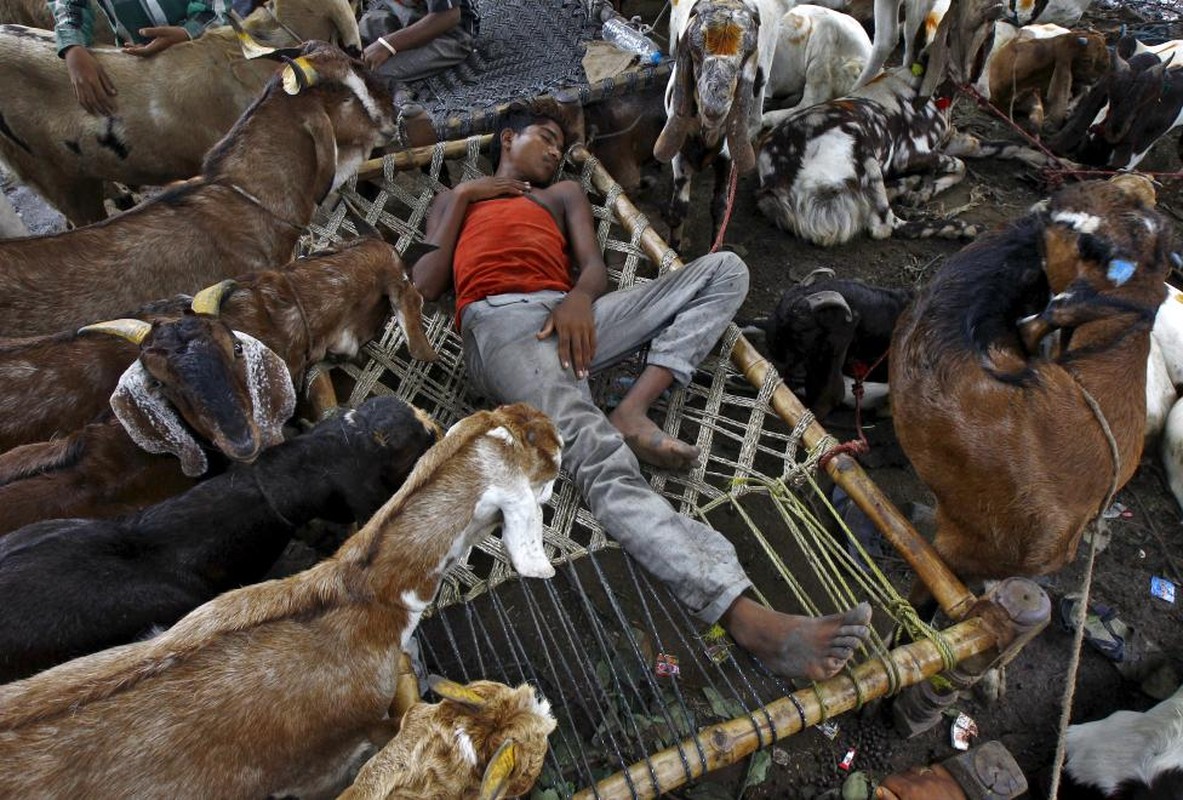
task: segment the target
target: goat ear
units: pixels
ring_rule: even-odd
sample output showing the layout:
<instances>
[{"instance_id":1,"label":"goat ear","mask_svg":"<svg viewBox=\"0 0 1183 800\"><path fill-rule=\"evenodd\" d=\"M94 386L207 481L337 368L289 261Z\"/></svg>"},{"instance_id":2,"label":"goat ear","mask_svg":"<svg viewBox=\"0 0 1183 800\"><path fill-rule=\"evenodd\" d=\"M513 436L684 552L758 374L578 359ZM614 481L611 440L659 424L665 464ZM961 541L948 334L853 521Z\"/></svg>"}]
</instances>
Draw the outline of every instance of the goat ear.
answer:
<instances>
[{"instance_id":1,"label":"goat ear","mask_svg":"<svg viewBox=\"0 0 1183 800\"><path fill-rule=\"evenodd\" d=\"M313 114L305 116L302 125L314 143L316 177L313 185L317 187L315 200L318 205L322 202L332 188L337 168L337 151L336 136L331 120L326 112L322 109Z\"/></svg>"},{"instance_id":2,"label":"goat ear","mask_svg":"<svg viewBox=\"0 0 1183 800\"><path fill-rule=\"evenodd\" d=\"M549 499L553 482L542 490L541 499L537 497L524 477L517 488L501 492L500 503L503 518L501 541L515 570L524 577L549 578L554 577L555 571L546 555L543 545L543 533L542 514L540 503Z\"/></svg>"},{"instance_id":3,"label":"goat ear","mask_svg":"<svg viewBox=\"0 0 1183 800\"><path fill-rule=\"evenodd\" d=\"M735 168L740 175L751 171L755 166L755 155L750 136L750 118L756 102L755 98L762 76L754 55L749 55L739 79L734 99L726 124L726 141Z\"/></svg>"},{"instance_id":4,"label":"goat ear","mask_svg":"<svg viewBox=\"0 0 1183 800\"><path fill-rule=\"evenodd\" d=\"M517 766L518 755L516 743L511 739L506 739L495 753L486 767L477 800L500 800L505 797L510 785L510 780Z\"/></svg>"},{"instance_id":5,"label":"goat ear","mask_svg":"<svg viewBox=\"0 0 1183 800\"><path fill-rule=\"evenodd\" d=\"M123 318L84 326L77 331L78 334L93 333L101 333L118 336L138 345L142 343L152 329L151 324L139 319L129 319Z\"/></svg>"},{"instance_id":6,"label":"goat ear","mask_svg":"<svg viewBox=\"0 0 1183 800\"><path fill-rule=\"evenodd\" d=\"M414 358L424 361L435 361L439 356L428 339L425 331L422 313L423 297L409 280L404 279L387 287L387 295L397 324L406 338L409 351Z\"/></svg>"},{"instance_id":7,"label":"goat ear","mask_svg":"<svg viewBox=\"0 0 1183 800\"><path fill-rule=\"evenodd\" d=\"M694 113L693 103L695 87L694 80L693 59L691 55L687 32L684 31L678 42L676 59L673 69L670 101L667 106L667 120L654 145L654 157L661 162L670 162L681 148L692 127L691 117Z\"/></svg>"},{"instance_id":8,"label":"goat ear","mask_svg":"<svg viewBox=\"0 0 1183 800\"><path fill-rule=\"evenodd\" d=\"M457 703L474 710L479 710L486 706L486 699L466 686L457 683L437 675L428 675L428 687L439 696L452 702Z\"/></svg>"},{"instance_id":9,"label":"goat ear","mask_svg":"<svg viewBox=\"0 0 1183 800\"><path fill-rule=\"evenodd\" d=\"M254 413L254 419L259 430L262 446L266 448L283 442L283 425L294 413L296 397L289 369L281 358L260 341L244 333L235 331L235 335L243 346L243 357L246 362L246 375Z\"/></svg>"},{"instance_id":10,"label":"goat ear","mask_svg":"<svg viewBox=\"0 0 1183 800\"><path fill-rule=\"evenodd\" d=\"M142 449L150 453L170 453L180 460L184 474L189 477L197 477L207 472L208 464L204 451L185 426L177 412L154 384L143 365L137 359L123 374L109 402L117 418L134 442Z\"/></svg>"}]
</instances>

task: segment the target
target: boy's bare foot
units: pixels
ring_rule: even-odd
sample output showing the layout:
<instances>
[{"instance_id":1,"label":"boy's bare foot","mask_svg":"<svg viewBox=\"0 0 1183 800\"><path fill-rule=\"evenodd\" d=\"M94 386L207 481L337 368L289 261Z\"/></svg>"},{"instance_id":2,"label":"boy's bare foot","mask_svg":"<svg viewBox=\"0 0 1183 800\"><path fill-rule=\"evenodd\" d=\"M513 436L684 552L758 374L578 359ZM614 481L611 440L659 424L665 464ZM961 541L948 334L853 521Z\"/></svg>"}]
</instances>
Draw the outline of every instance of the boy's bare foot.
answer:
<instances>
[{"instance_id":1,"label":"boy's bare foot","mask_svg":"<svg viewBox=\"0 0 1183 800\"><path fill-rule=\"evenodd\" d=\"M609 417L610 421L623 435L626 443L640 461L671 471L686 471L695 465L702 455L699 448L669 436L645 415L632 415L624 413L619 406Z\"/></svg>"},{"instance_id":2,"label":"boy's bare foot","mask_svg":"<svg viewBox=\"0 0 1183 800\"><path fill-rule=\"evenodd\" d=\"M742 595L723 616L721 623L738 645L753 654L771 671L785 678L802 677L812 680L825 680L840 671L853 654L855 649L867 639L872 612L870 605L864 602L846 612L818 618L789 615L768 608Z\"/></svg>"}]
</instances>

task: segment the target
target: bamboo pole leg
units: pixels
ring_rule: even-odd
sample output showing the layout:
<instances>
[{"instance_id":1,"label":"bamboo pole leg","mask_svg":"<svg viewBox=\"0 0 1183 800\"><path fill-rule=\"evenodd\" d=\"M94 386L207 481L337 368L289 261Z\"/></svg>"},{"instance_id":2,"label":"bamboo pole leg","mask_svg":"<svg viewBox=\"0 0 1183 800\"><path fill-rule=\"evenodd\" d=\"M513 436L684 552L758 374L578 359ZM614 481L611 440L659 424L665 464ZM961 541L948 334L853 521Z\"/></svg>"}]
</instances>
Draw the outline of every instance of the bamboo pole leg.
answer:
<instances>
[{"instance_id":1,"label":"bamboo pole leg","mask_svg":"<svg viewBox=\"0 0 1183 800\"><path fill-rule=\"evenodd\" d=\"M844 673L775 701L742 717L700 729L694 737L650 756L576 794L574 800L622 800L633 797L645 800L670 791L713 770L735 763L761 747L766 747L812 725L854 709L862 702L886 695L893 685L911 686L941 671L945 667L940 652L931 640L922 640L895 648L882 659L872 659ZM955 625L943 633L956 661L967 659L978 653L998 649L997 632L980 617L973 617ZM705 754L705 761L698 756L699 751Z\"/></svg>"},{"instance_id":2,"label":"bamboo pole leg","mask_svg":"<svg viewBox=\"0 0 1183 800\"><path fill-rule=\"evenodd\" d=\"M1051 606L1049 597L1036 583L1024 578L1009 578L996 585L973 609L974 614L981 617L996 632L998 647L972 656L958 663L954 668L943 673L939 682L927 681L911 686L896 697L892 711L895 728L902 735L909 739L929 729L941 721L943 710L958 700L962 691L972 688L988 670L1003 667L1015 657L1021 648L1050 622Z\"/></svg>"}]
</instances>

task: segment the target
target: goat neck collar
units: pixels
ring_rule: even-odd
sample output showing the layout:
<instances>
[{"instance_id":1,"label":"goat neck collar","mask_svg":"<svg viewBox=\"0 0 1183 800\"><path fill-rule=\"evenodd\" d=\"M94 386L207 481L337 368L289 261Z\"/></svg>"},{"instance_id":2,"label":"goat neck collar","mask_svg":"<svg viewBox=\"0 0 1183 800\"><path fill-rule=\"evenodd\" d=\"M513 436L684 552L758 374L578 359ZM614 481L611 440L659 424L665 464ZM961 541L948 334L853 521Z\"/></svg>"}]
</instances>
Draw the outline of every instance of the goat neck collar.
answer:
<instances>
[{"instance_id":1,"label":"goat neck collar","mask_svg":"<svg viewBox=\"0 0 1183 800\"><path fill-rule=\"evenodd\" d=\"M264 211L276 220L301 233L303 232L306 226L292 222L264 204L260 199L237 184L231 181L224 181L220 180L215 182L232 190L251 203Z\"/></svg>"}]
</instances>

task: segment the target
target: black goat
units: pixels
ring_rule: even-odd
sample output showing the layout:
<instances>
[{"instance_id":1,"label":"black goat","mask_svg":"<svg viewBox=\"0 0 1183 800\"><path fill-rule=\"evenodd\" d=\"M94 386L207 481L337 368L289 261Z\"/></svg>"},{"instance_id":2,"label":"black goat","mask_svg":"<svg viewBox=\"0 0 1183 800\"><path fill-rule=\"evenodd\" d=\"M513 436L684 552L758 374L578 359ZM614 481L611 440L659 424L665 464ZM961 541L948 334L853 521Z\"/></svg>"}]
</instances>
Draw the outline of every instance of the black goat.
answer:
<instances>
[{"instance_id":1,"label":"black goat","mask_svg":"<svg viewBox=\"0 0 1183 800\"><path fill-rule=\"evenodd\" d=\"M870 380L885 382L887 373L886 356L896 321L913 296L912 290L877 287L858 281L835 278L830 270L819 270L784 292L771 315L756 324L764 330L770 358L787 384L803 395L805 403L820 420L842 401L845 391L843 373ZM866 371L880 362L872 372Z\"/></svg>"},{"instance_id":2,"label":"black goat","mask_svg":"<svg viewBox=\"0 0 1183 800\"><path fill-rule=\"evenodd\" d=\"M420 455L433 444L440 431L425 415L393 397L379 397L317 426L312 432L263 452L256 462L201 483L189 491L132 515L110 520L52 520L29 525L0 541L0 606L6 610L0 619L0 682L15 680L71 658L140 638L157 626L168 626L200 604L225 591L260 580L282 552L297 527L315 517L339 521L367 520L399 488Z\"/></svg>"}]
</instances>

